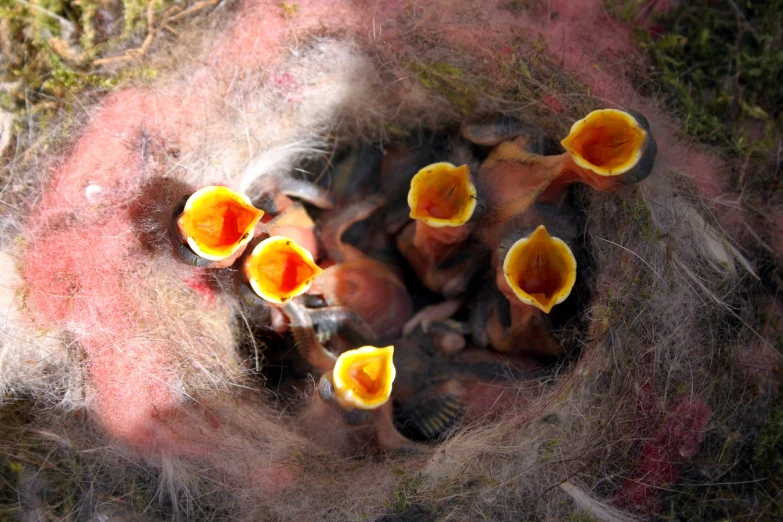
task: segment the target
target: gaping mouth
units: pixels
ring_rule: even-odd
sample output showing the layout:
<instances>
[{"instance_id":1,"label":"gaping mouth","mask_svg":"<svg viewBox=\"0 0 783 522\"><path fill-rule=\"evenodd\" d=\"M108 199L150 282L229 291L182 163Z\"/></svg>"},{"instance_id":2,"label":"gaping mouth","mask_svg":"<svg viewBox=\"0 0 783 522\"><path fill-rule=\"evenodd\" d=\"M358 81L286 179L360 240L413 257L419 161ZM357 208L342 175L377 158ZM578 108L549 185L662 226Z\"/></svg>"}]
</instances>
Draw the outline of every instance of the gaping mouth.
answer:
<instances>
[{"instance_id":1,"label":"gaping mouth","mask_svg":"<svg viewBox=\"0 0 783 522\"><path fill-rule=\"evenodd\" d=\"M369 346L364 346L341 354L336 361L333 372L335 395L343 407L367 410L375 409L386 403L391 396L392 384L396 376L396 370L393 363L394 346L379 348Z\"/></svg>"},{"instance_id":2,"label":"gaping mouth","mask_svg":"<svg viewBox=\"0 0 783 522\"><path fill-rule=\"evenodd\" d=\"M197 255L211 261L218 261L228 258L249 242L253 237L255 227L265 212L255 208L246 196L223 186L208 186L199 190L189 197L182 213L177 220L178 230L189 246Z\"/></svg>"},{"instance_id":3,"label":"gaping mouth","mask_svg":"<svg viewBox=\"0 0 783 522\"><path fill-rule=\"evenodd\" d=\"M259 243L245 261L243 267L244 272L252 288L261 298L276 304L282 304L294 297L302 294L309 289L313 281L323 270L315 264L311 253L289 238L281 236L272 236Z\"/></svg>"},{"instance_id":4,"label":"gaping mouth","mask_svg":"<svg viewBox=\"0 0 783 522\"><path fill-rule=\"evenodd\" d=\"M574 123L568 136L561 141L562 146L570 153L576 164L601 176L616 176L627 172L637 164L643 155L648 138L648 133L633 116L625 112L612 109L604 109L591 112L584 118Z\"/></svg>"},{"instance_id":5,"label":"gaping mouth","mask_svg":"<svg viewBox=\"0 0 783 522\"><path fill-rule=\"evenodd\" d=\"M464 165L457 167L450 163L443 162L430 165L422 169L413 177L408 197L408 203L411 210L410 215L412 219L420 220L433 227L454 227L463 225L471 218L476 206L476 189L471 181L468 166Z\"/></svg>"},{"instance_id":6,"label":"gaping mouth","mask_svg":"<svg viewBox=\"0 0 783 522\"><path fill-rule=\"evenodd\" d=\"M503 267L505 279L518 299L549 314L553 306L562 302L569 296L576 279L576 261L570 249L562 240L550 236L542 224L529 237L518 240L509 250L504 260Z\"/></svg>"}]
</instances>

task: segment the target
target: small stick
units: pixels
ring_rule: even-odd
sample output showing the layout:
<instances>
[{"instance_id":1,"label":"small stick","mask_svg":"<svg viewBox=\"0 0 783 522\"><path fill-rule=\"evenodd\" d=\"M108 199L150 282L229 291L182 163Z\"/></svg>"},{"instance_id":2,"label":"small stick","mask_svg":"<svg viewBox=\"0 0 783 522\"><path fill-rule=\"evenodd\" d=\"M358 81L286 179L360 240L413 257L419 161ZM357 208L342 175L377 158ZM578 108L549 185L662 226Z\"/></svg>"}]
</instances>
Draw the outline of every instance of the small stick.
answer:
<instances>
[{"instance_id":1,"label":"small stick","mask_svg":"<svg viewBox=\"0 0 783 522\"><path fill-rule=\"evenodd\" d=\"M156 0L149 0L146 13L147 15L147 25L148 33L141 47L126 50L124 55L116 57L104 58L93 61L93 66L98 66L113 63L131 60L131 59L143 57L153 40L155 32L154 25L154 5Z\"/></svg>"},{"instance_id":2,"label":"small stick","mask_svg":"<svg viewBox=\"0 0 783 522\"><path fill-rule=\"evenodd\" d=\"M154 24L154 5L156 0L150 0L147 7L147 25L148 33L142 45L137 48L126 50L124 55L114 57L104 58L93 61L93 65L97 66L126 61L143 57L149 48L154 38L156 31ZM177 21L191 14L209 7L214 6L223 0L203 0L184 10L178 6L174 6L170 8L165 12L159 25L159 29L168 31L176 37L179 33L167 24ZM24 0L16 0L28 4ZM38 7L34 5L30 7ZM56 17L53 13L49 13Z\"/></svg>"},{"instance_id":3,"label":"small stick","mask_svg":"<svg viewBox=\"0 0 783 522\"><path fill-rule=\"evenodd\" d=\"M70 31L75 31L75 27L74 23L57 14L38 5L30 3L25 0L14 0L17 2L31 9L36 10L51 17L55 18L62 24L68 27Z\"/></svg>"},{"instance_id":4,"label":"small stick","mask_svg":"<svg viewBox=\"0 0 783 522\"><path fill-rule=\"evenodd\" d=\"M176 21L193 13L203 9L209 7L216 5L223 0L204 0L195 4L187 9L173 16L166 21L171 22Z\"/></svg>"}]
</instances>

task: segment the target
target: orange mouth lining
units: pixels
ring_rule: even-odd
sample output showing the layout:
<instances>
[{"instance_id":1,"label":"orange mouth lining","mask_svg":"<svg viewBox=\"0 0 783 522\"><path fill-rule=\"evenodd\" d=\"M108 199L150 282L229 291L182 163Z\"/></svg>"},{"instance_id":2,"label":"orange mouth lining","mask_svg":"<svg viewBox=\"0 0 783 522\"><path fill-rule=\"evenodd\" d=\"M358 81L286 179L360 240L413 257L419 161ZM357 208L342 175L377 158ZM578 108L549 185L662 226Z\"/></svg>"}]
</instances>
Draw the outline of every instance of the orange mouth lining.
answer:
<instances>
[{"instance_id":1,"label":"orange mouth lining","mask_svg":"<svg viewBox=\"0 0 783 522\"><path fill-rule=\"evenodd\" d=\"M358 386L354 387L354 391L360 396L364 398L370 398L375 396L383 389L384 385L382 379L385 369L385 365L383 361L373 361L353 366L349 369L349 375Z\"/></svg>"},{"instance_id":2,"label":"orange mouth lining","mask_svg":"<svg viewBox=\"0 0 783 522\"><path fill-rule=\"evenodd\" d=\"M453 226L459 226L469 220L475 207L476 190L470 180L467 166L456 167L447 163L438 163L421 170L412 180L409 196L409 203L411 210L410 216L414 219L426 220L431 219Z\"/></svg>"},{"instance_id":3,"label":"orange mouth lining","mask_svg":"<svg viewBox=\"0 0 783 522\"><path fill-rule=\"evenodd\" d=\"M189 220L185 220L184 226L191 234L196 239L203 245L212 248L220 248L229 246L241 240L254 217L254 213L236 201L219 201L217 197L213 197L209 202L198 205L192 212Z\"/></svg>"},{"instance_id":4,"label":"orange mouth lining","mask_svg":"<svg viewBox=\"0 0 783 522\"><path fill-rule=\"evenodd\" d=\"M531 252L527 259L519 261L524 265L520 268L517 278L517 284L525 292L541 302L545 302L551 299L562 287L564 279L560 272L554 269L550 258L550 254L546 249L542 248Z\"/></svg>"},{"instance_id":5,"label":"orange mouth lining","mask_svg":"<svg viewBox=\"0 0 783 522\"><path fill-rule=\"evenodd\" d=\"M245 263L245 273L254 288L260 296L275 303L281 303L306 291L313 279L323 271L316 265L307 251L288 238L276 236L268 239L259 244Z\"/></svg>"},{"instance_id":6,"label":"orange mouth lining","mask_svg":"<svg viewBox=\"0 0 783 522\"><path fill-rule=\"evenodd\" d=\"M392 384L396 376L396 370L393 363L393 346L378 348L370 346L365 346L352 350L348 350L339 356L333 371L333 377L336 395L341 403L347 408L374 409L386 403L390 397L392 389Z\"/></svg>"},{"instance_id":7,"label":"orange mouth lining","mask_svg":"<svg viewBox=\"0 0 783 522\"><path fill-rule=\"evenodd\" d=\"M548 313L554 305L564 300L569 295L575 281L576 263L570 250L561 240L551 237L543 226L539 226L530 237L519 241L510 249L504 262L504 272L508 283L514 293L522 302L535 306Z\"/></svg>"},{"instance_id":8,"label":"orange mouth lining","mask_svg":"<svg viewBox=\"0 0 783 522\"><path fill-rule=\"evenodd\" d=\"M595 167L604 173L616 175L626 171L634 165L640 156L640 150L646 140L647 134L645 130L639 126L631 116L620 111L608 110L603 110L592 113L574 125L570 134L561 142L566 149L591 166Z\"/></svg>"},{"instance_id":9,"label":"orange mouth lining","mask_svg":"<svg viewBox=\"0 0 783 522\"><path fill-rule=\"evenodd\" d=\"M202 189L191 196L179 220L179 224L189 244L199 250L198 254L218 257L231 255L242 243L250 240L253 230L263 213L244 200L243 196L226 187L216 186Z\"/></svg>"}]
</instances>

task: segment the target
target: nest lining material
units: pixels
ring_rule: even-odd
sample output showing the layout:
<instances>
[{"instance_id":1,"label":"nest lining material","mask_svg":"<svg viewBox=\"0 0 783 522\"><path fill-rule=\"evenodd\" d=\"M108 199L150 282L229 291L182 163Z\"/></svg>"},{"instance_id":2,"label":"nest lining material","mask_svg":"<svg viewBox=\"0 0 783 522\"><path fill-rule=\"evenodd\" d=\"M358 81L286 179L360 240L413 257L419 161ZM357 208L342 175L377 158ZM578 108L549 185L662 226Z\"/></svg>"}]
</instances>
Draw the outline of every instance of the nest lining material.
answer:
<instances>
[{"instance_id":1,"label":"nest lining material","mask_svg":"<svg viewBox=\"0 0 783 522\"><path fill-rule=\"evenodd\" d=\"M8 326L1 359L7 398L17 394L47 395L62 407L90 412L109 436L82 429L72 439L79 448L108 443L160 472L160 484L177 500L204 491L204 505L229 510L225 497L255 497L251 507L239 511L247 517L265 513L288 519L354 519L425 504L431 512L514 520L527 516L561 518L578 507L602 519L626 519L636 506L650 506L657 493L698 450L710 417L709 403L726 393L714 383L741 378L712 362L727 355L724 347L748 342L748 332L735 326L739 299L735 285L747 263L699 204L675 148L662 146L658 168L646 182L610 195L577 191L588 217L585 238L594 259L587 333L570 332L582 346L582 357L550 371L537 383L524 383L508 390L509 409L462 428L424 457L362 459L363 448L345 447L344 427L315 423L308 408L291 420L264 405L264 391L242 391L249 383L234 347L244 333L231 322L238 305L213 279L172 260L165 238L170 210L191 187L223 180L249 193L308 158L318 158L334 140L348 142L358 136L385 137L383 120L441 129L456 122L453 102L412 82L408 91L379 96L376 81L389 72L351 44L327 38L299 48L299 57L277 67L272 79L287 75L304 83L292 92L256 89L249 82L232 86L228 98L209 107L210 117L173 94L183 87L177 74L153 87L122 90L104 102L27 220L19 259L3 255ZM245 116L219 119L220 107L241 108ZM110 157L93 152L91 141L114 152ZM95 265L95 238L99 238L103 262ZM209 480L217 476L222 487L207 494ZM652 119L655 136L666 134L664 124ZM211 130L208 144L196 131ZM251 136L251 147L235 137ZM361 483L361 494L345 495ZM55 428L69 423L50 419Z\"/></svg>"}]
</instances>

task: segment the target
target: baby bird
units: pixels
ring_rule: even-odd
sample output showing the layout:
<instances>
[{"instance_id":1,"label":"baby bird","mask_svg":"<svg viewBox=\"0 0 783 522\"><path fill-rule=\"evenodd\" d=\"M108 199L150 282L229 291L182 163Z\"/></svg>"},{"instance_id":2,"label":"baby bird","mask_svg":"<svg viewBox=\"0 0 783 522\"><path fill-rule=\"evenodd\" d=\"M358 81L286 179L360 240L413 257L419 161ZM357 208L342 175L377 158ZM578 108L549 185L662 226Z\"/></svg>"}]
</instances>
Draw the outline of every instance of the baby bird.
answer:
<instances>
[{"instance_id":1,"label":"baby bird","mask_svg":"<svg viewBox=\"0 0 783 522\"><path fill-rule=\"evenodd\" d=\"M314 222L304 205L306 203L319 209L326 210L333 208L335 204L333 197L322 188L315 184L305 180L283 175L267 175L260 178L254 185L254 190L258 192L257 205L267 213L262 220L267 232L270 236L283 236L291 238L311 253L315 259L320 258Z\"/></svg>"},{"instance_id":2,"label":"baby bird","mask_svg":"<svg viewBox=\"0 0 783 522\"><path fill-rule=\"evenodd\" d=\"M171 233L175 240L177 256L183 261L195 267L212 268L224 268L232 265L242 254L251 240L262 232L262 228L259 224L265 212L255 207L247 196L223 186L207 186L182 199L174 209Z\"/></svg>"},{"instance_id":3,"label":"baby bird","mask_svg":"<svg viewBox=\"0 0 783 522\"><path fill-rule=\"evenodd\" d=\"M527 140L526 149L532 152L541 154L543 147L543 134L532 126L516 118L504 115L499 115L464 124L461 129L461 136L471 143L482 146L496 147L503 142L523 137Z\"/></svg>"},{"instance_id":4,"label":"baby bird","mask_svg":"<svg viewBox=\"0 0 783 522\"><path fill-rule=\"evenodd\" d=\"M465 334L462 326L455 322L437 322L430 325L426 333L420 326L409 336L395 342L395 362L397 373L392 396L396 409L395 419L402 431L417 440L433 440L443 436L465 415L487 414L486 404L500 404L488 396L499 399L512 385L529 377L529 371L535 366L523 358L509 359L488 351L469 348L453 353L453 340Z\"/></svg>"},{"instance_id":5,"label":"baby bird","mask_svg":"<svg viewBox=\"0 0 783 522\"><path fill-rule=\"evenodd\" d=\"M379 447L385 450L404 453L418 452L422 449L399 433L393 423L392 404L389 400L396 371L392 361L393 346L382 349L366 346L357 350L348 350L339 357L325 347L320 340L310 312L299 302L291 301L282 308L289 318L290 330L297 348L302 356L319 376L316 398L309 411L318 416L338 416L345 425L356 428L369 428Z\"/></svg>"},{"instance_id":6,"label":"baby bird","mask_svg":"<svg viewBox=\"0 0 783 522\"><path fill-rule=\"evenodd\" d=\"M349 206L325 220L320 236L329 257L335 264L327 268L314 282L308 294L321 297L327 306L337 306L351 311L363 321L375 332L378 342L384 343L399 336L403 326L412 314L412 305L408 291L398 275L392 267L367 255L352 245L343 241L342 236L351 225L367 218L385 203L381 196L373 196Z\"/></svg>"},{"instance_id":7,"label":"baby bird","mask_svg":"<svg viewBox=\"0 0 783 522\"><path fill-rule=\"evenodd\" d=\"M408 224L397 237L397 246L414 270L424 286L432 291L441 293L447 297L453 297L463 293L476 270L476 259L466 247L466 242L475 225L474 213L478 200L476 188L473 183L468 165L464 164L459 167L447 162L439 162L421 169L411 180L408 201L410 216L414 221Z\"/></svg>"},{"instance_id":8,"label":"baby bird","mask_svg":"<svg viewBox=\"0 0 783 522\"><path fill-rule=\"evenodd\" d=\"M291 320L291 331L300 352L321 375L317 389L320 406L315 411L336 413L350 426L372 426L382 449L400 452L416 452L424 449L400 433L396 426L417 440L433 440L445 434L467 410L475 411L476 404L480 404L480 413L487 414L486 404L496 404L506 390L498 384L505 382L507 386L526 377L522 358L517 367L487 350L465 350L450 358L443 353L443 330L451 328L454 335L462 335L461 327L446 324L434 326L430 332L439 331L440 337L417 328L411 336L397 340L390 347L384 348L386 357L393 357L393 364L371 351L369 360L340 365L337 357L320 343L307 313L301 304L292 301L284 307ZM391 400L375 408L364 408L367 394L372 399L390 384ZM345 396L343 380L359 380L353 387L355 391ZM359 357L350 352L366 351L362 348L346 352L339 357Z\"/></svg>"},{"instance_id":9,"label":"baby bird","mask_svg":"<svg viewBox=\"0 0 783 522\"><path fill-rule=\"evenodd\" d=\"M503 240L493 256L493 269L495 285L487 284L473 303L470 320L474 341L480 346L491 345L495 350L505 353L534 353L542 355L561 355L563 348L547 332L545 317L553 307L566 299L570 293L576 280L576 260L567 244L560 238L551 236L545 226L540 225L534 229L528 226L520 233L511 233ZM537 205L526 217L529 222L546 222L561 235L569 239L576 235L570 220L548 205Z\"/></svg>"},{"instance_id":10,"label":"baby bird","mask_svg":"<svg viewBox=\"0 0 783 522\"><path fill-rule=\"evenodd\" d=\"M332 208L333 202L327 193L312 183L286 176L264 176L257 188L261 193L254 203L248 196L224 186L212 186L204 187L181 200L174 209L171 231L176 243L176 253L180 260L193 266L207 268L223 268L233 265L254 238L264 234L290 237L306 248L317 257L317 243L314 230L314 223L302 205L290 198L294 197L323 209Z\"/></svg>"},{"instance_id":11,"label":"baby bird","mask_svg":"<svg viewBox=\"0 0 783 522\"><path fill-rule=\"evenodd\" d=\"M561 143L566 150L562 155L544 156L531 151L531 138L527 135L521 135L513 140L503 142L494 149L483 163L477 179L480 192L486 197L489 210L479 227L479 235L493 249L515 224L514 220L525 213L537 202L559 205L563 203L566 188L572 183L579 181L601 191L611 191L646 178L652 171L657 153L657 147L645 117L637 112L605 109L591 112L585 118L574 123L569 134Z\"/></svg>"}]
</instances>

